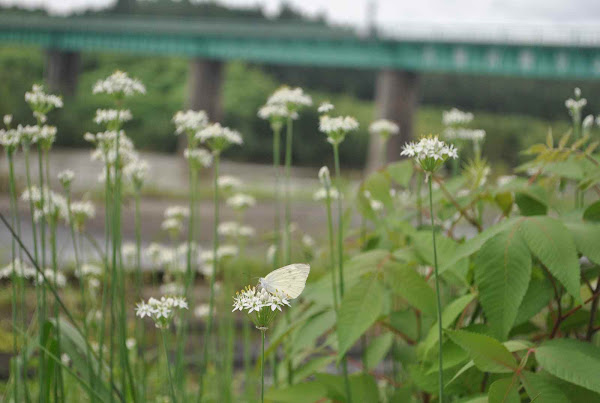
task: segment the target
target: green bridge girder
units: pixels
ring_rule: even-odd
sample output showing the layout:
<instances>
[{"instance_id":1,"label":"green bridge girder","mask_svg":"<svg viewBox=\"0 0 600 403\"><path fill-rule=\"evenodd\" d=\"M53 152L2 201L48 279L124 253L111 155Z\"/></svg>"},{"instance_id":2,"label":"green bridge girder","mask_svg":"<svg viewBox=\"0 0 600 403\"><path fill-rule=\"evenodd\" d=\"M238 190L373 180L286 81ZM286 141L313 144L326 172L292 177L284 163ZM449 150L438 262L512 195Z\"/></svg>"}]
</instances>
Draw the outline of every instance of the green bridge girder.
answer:
<instances>
[{"instance_id":1,"label":"green bridge girder","mask_svg":"<svg viewBox=\"0 0 600 403\"><path fill-rule=\"evenodd\" d=\"M135 52L144 54L175 55L221 60L240 60L272 64L370 69L394 69L416 71L503 75L507 76L549 78L600 78L600 45L504 43L480 40L475 36L470 40L362 38L349 29L338 29L309 24L250 22L207 20L100 17L95 18L81 17L58 18L54 17L28 17L2 16L0 20L0 43L9 44L37 45L43 48L82 52L95 51Z\"/></svg>"}]
</instances>

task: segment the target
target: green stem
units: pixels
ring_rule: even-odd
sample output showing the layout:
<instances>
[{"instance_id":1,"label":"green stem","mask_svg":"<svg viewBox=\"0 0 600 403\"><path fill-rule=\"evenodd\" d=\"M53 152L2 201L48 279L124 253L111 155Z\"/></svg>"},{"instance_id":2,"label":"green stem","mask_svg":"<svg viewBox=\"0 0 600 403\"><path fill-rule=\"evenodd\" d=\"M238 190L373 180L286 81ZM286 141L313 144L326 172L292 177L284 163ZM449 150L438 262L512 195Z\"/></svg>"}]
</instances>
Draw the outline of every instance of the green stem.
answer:
<instances>
[{"instance_id":1,"label":"green stem","mask_svg":"<svg viewBox=\"0 0 600 403\"><path fill-rule=\"evenodd\" d=\"M172 377L171 372L170 364L168 355L168 351L166 339L165 332L162 328L160 332L161 333L161 337L164 350L168 377L169 384L171 397L173 403L177 403L177 399L176 396Z\"/></svg>"},{"instance_id":2,"label":"green stem","mask_svg":"<svg viewBox=\"0 0 600 403\"><path fill-rule=\"evenodd\" d=\"M279 126L273 129L273 166L275 178L274 201L275 206L274 225L274 237L275 253L273 261L273 269L280 267L281 245L281 221L280 198L280 158L281 126Z\"/></svg>"},{"instance_id":3,"label":"green stem","mask_svg":"<svg viewBox=\"0 0 600 403\"><path fill-rule=\"evenodd\" d=\"M432 191L432 178L430 177L428 181L429 187L429 196L430 208L431 226L433 246L434 258L435 282L436 284L437 308L438 329L439 365L438 371L439 393L439 399L440 403L443 403L444 399L443 393L444 389L443 376L442 341L442 324L441 301L439 280L436 241L433 210Z\"/></svg>"},{"instance_id":4,"label":"green stem","mask_svg":"<svg viewBox=\"0 0 600 403\"><path fill-rule=\"evenodd\" d=\"M344 294L343 253L343 211L341 185L341 176L339 152L339 144L335 144L333 144L334 158L336 180L336 184L338 192L337 204L338 216L338 243L337 247L338 251L338 262L339 276L340 294L342 301ZM342 366L344 378L345 388L348 403L352 403L352 398L348 372L347 359L345 355L342 360Z\"/></svg>"},{"instance_id":5,"label":"green stem","mask_svg":"<svg viewBox=\"0 0 600 403\"><path fill-rule=\"evenodd\" d=\"M422 207L422 197L421 192L423 180L423 176L421 172L419 171L416 178L417 183L415 184L417 185L416 192L417 200L416 198L417 212L417 227L420 228L423 226Z\"/></svg>"},{"instance_id":6,"label":"green stem","mask_svg":"<svg viewBox=\"0 0 600 403\"><path fill-rule=\"evenodd\" d=\"M331 203L331 197L330 188L328 184L326 184L326 208L327 212L328 232L329 237L330 259L330 267L332 286L332 293L334 308L336 314L339 307L338 299L338 295L337 284L335 273L335 255L336 257L334 235L332 214Z\"/></svg>"},{"instance_id":7,"label":"green stem","mask_svg":"<svg viewBox=\"0 0 600 403\"><path fill-rule=\"evenodd\" d=\"M69 189L67 189L67 211L70 230L73 246L75 259L76 271L78 274L80 290L80 295L83 318L83 329L85 338L89 340L89 334L86 317L87 314L85 292L85 283L83 274L81 268L79 253L79 249L77 243L77 238L75 232L75 228L72 213L72 208L71 193ZM88 371L89 382L92 389L94 389L95 377L91 359L90 351L86 349L86 360ZM90 401L95 403L95 395L90 392Z\"/></svg>"},{"instance_id":8,"label":"green stem","mask_svg":"<svg viewBox=\"0 0 600 403\"><path fill-rule=\"evenodd\" d=\"M11 286L12 292L11 296L12 306L13 344L13 371L11 372L14 379L14 399L17 403L19 399L20 370L18 368L18 341L16 328L18 330L18 312L17 291L18 283L15 262L17 258L16 247L16 241L11 238L11 249L12 267ZM9 165L9 180L10 208L13 227L17 219L16 210L16 203L14 202L15 194L14 172L12 155L12 151L7 150L7 157Z\"/></svg>"},{"instance_id":9,"label":"green stem","mask_svg":"<svg viewBox=\"0 0 600 403\"><path fill-rule=\"evenodd\" d=\"M264 371L265 363L264 365L265 353L265 331L261 329L261 346L262 344L261 353L261 403L264 403Z\"/></svg>"},{"instance_id":10,"label":"green stem","mask_svg":"<svg viewBox=\"0 0 600 403\"><path fill-rule=\"evenodd\" d=\"M99 344L99 362L103 363L106 323L106 319L108 303L107 303L110 296L109 283L112 277L109 272L110 268L109 259L109 251L111 219L111 212L112 212L110 199L111 189L111 180L110 167L107 163L105 167L105 239L104 270L101 306L101 319L99 327L98 346ZM98 376L101 380L103 371L104 365L99 365L99 371Z\"/></svg>"},{"instance_id":11,"label":"green stem","mask_svg":"<svg viewBox=\"0 0 600 403\"><path fill-rule=\"evenodd\" d=\"M291 172L292 150L293 133L292 118L288 116L287 127L285 161L285 260L284 264L291 264L291 226L290 228L291 220Z\"/></svg>"},{"instance_id":12,"label":"green stem","mask_svg":"<svg viewBox=\"0 0 600 403\"><path fill-rule=\"evenodd\" d=\"M135 197L135 211L134 215L135 221L135 242L136 248L135 265L136 300L142 299L142 278L141 255L141 211L140 207L141 189L136 189L134 199ZM138 380L140 379L138 390L140 401L145 401L146 379L146 372L144 369L144 361L143 357L145 349L145 335L142 321L136 321L135 326L136 340L139 345L137 352L137 358L136 363Z\"/></svg>"},{"instance_id":13,"label":"green stem","mask_svg":"<svg viewBox=\"0 0 600 403\"><path fill-rule=\"evenodd\" d=\"M202 359L200 368L199 381L199 390L197 400L198 403L202 402L203 388L203 383L208 363L209 341L212 330L214 311L214 288L217 270L218 262L217 254L219 241L218 236L219 214L219 190L218 186L219 166L220 156L218 152L214 152L214 156L213 169L214 169L213 176L214 198L213 197L214 209L213 238L213 268L210 280L209 309L207 324L205 329L203 342L204 342Z\"/></svg>"}]
</instances>

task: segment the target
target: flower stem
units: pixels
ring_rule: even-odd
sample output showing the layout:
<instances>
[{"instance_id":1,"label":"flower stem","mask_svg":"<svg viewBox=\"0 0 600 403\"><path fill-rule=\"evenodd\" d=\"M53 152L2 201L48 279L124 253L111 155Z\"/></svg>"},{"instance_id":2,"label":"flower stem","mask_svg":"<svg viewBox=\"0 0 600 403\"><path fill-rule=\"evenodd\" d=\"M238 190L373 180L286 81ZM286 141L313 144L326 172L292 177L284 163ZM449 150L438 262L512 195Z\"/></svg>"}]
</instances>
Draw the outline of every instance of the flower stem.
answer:
<instances>
[{"instance_id":1,"label":"flower stem","mask_svg":"<svg viewBox=\"0 0 600 403\"><path fill-rule=\"evenodd\" d=\"M439 364L438 372L439 392L439 402L443 403L444 399L443 393L444 389L443 376L442 341L442 323L441 302L439 280L438 266L434 220L432 194L432 178L430 177L428 181L429 187L429 195L430 209L431 225L434 259L435 281L436 285L437 307L438 330Z\"/></svg>"},{"instance_id":2,"label":"flower stem","mask_svg":"<svg viewBox=\"0 0 600 403\"><path fill-rule=\"evenodd\" d=\"M173 382L168 354L167 342L166 341L165 331L162 328L160 332L161 333L161 337L164 351L165 355L166 366L168 377L170 391L171 397L173 403L177 403L177 400L174 387Z\"/></svg>"},{"instance_id":3,"label":"flower stem","mask_svg":"<svg viewBox=\"0 0 600 403\"><path fill-rule=\"evenodd\" d=\"M342 203L341 180L339 150L339 144L335 143L333 145L335 169L336 180L336 184L338 192L337 206L338 214L338 263L339 275L340 295L343 300L344 293L343 257L343 208ZM345 355L342 360L342 365L346 394L348 403L352 403L352 398L348 372L347 359Z\"/></svg>"},{"instance_id":4,"label":"flower stem","mask_svg":"<svg viewBox=\"0 0 600 403\"><path fill-rule=\"evenodd\" d=\"M14 400L19 402L19 384L21 380L20 371L18 368L18 342L16 329L18 329L18 304L17 299L18 277L16 270L15 260L17 259L16 246L16 241L12 237L11 242L12 272L11 280L12 298L12 324L14 329L13 332L13 364L14 364L12 373L14 378ZM16 194L14 176L14 171L12 155L13 151L11 150L7 150L7 157L9 165L9 181L10 203L10 208L12 215L12 223L14 227L17 219L16 203L14 201Z\"/></svg>"},{"instance_id":5,"label":"flower stem","mask_svg":"<svg viewBox=\"0 0 600 403\"><path fill-rule=\"evenodd\" d=\"M336 313L339 307L338 296L337 283L335 273L335 245L334 235L332 214L331 203L331 194L329 185L326 185L326 204L328 227L329 242L330 252L330 266L332 286L332 295L333 299L334 309Z\"/></svg>"},{"instance_id":6,"label":"flower stem","mask_svg":"<svg viewBox=\"0 0 600 403\"><path fill-rule=\"evenodd\" d=\"M204 376L206 372L208 363L209 341L212 330L213 322L215 297L214 294L214 287L218 263L218 259L217 255L219 242L218 236L219 214L219 192L218 181L219 171L220 153L214 152L213 175L214 199L213 197L214 209L213 236L213 268L210 280L209 309L207 324L205 329L203 342L204 342L202 359L200 368L199 381L199 390L197 400L198 403L202 402Z\"/></svg>"},{"instance_id":7,"label":"flower stem","mask_svg":"<svg viewBox=\"0 0 600 403\"><path fill-rule=\"evenodd\" d=\"M288 116L287 127L286 142L285 165L285 175L286 179L285 186L285 258L284 264L290 264L291 262L291 203L291 169L292 151L293 131L292 118Z\"/></svg>"},{"instance_id":8,"label":"flower stem","mask_svg":"<svg viewBox=\"0 0 600 403\"><path fill-rule=\"evenodd\" d=\"M273 136L273 166L275 178L274 199L275 208L274 227L274 237L275 253L273 261L273 269L280 267L281 246L281 221L280 198L280 153L281 131L281 126L279 126L274 129Z\"/></svg>"},{"instance_id":9,"label":"flower stem","mask_svg":"<svg viewBox=\"0 0 600 403\"><path fill-rule=\"evenodd\" d=\"M261 330L262 347L261 352L261 403L264 403L264 370L265 364L264 366L265 354L265 330Z\"/></svg>"},{"instance_id":10,"label":"flower stem","mask_svg":"<svg viewBox=\"0 0 600 403\"><path fill-rule=\"evenodd\" d=\"M134 199L135 197L135 225L135 234L136 256L135 255L136 269L135 281L136 289L136 300L140 300L142 297L142 290L141 245L141 211L140 207L141 189L136 189ZM145 401L146 380L146 371L144 371L144 361L143 356L145 349L145 334L143 330L143 325L141 321L136 321L135 325L136 339L140 345L136 363L137 369L137 375L140 380L139 387L138 387L140 399L141 401Z\"/></svg>"}]
</instances>

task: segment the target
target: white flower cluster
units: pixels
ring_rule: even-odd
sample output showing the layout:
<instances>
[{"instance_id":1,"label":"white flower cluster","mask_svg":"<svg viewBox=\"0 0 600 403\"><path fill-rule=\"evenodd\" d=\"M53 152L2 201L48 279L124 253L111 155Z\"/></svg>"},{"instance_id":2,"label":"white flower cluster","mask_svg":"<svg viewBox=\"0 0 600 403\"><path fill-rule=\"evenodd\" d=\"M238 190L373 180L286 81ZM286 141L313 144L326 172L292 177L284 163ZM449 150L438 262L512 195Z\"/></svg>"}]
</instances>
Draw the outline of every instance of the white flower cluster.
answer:
<instances>
[{"instance_id":1,"label":"white flower cluster","mask_svg":"<svg viewBox=\"0 0 600 403\"><path fill-rule=\"evenodd\" d=\"M255 235L255 229L249 226L240 225L238 222L232 221L220 223L218 229L218 234L225 237L239 238L240 237L251 237Z\"/></svg>"},{"instance_id":2,"label":"white flower cluster","mask_svg":"<svg viewBox=\"0 0 600 403\"><path fill-rule=\"evenodd\" d=\"M175 236L179 234L183 228L183 220L188 217L190 213L189 208L181 206L170 206L165 210L164 215L164 220L162 223L161 228Z\"/></svg>"},{"instance_id":3,"label":"white flower cluster","mask_svg":"<svg viewBox=\"0 0 600 403\"><path fill-rule=\"evenodd\" d=\"M44 278L56 287L60 287L61 288L65 286L67 282L66 278L62 272L58 271L55 273L51 268L46 268L44 271L44 275L38 273L37 280L38 284L44 283Z\"/></svg>"},{"instance_id":4,"label":"white flower cluster","mask_svg":"<svg viewBox=\"0 0 600 403\"><path fill-rule=\"evenodd\" d=\"M65 188L69 188L74 178L74 171L70 169L66 169L58 173L58 178L60 182Z\"/></svg>"},{"instance_id":5,"label":"white flower cluster","mask_svg":"<svg viewBox=\"0 0 600 403\"><path fill-rule=\"evenodd\" d=\"M347 133L358 129L359 125L355 118L348 116L331 117L327 115L320 116L319 126L319 130L328 136L327 141L332 144L340 144L344 139Z\"/></svg>"},{"instance_id":6,"label":"white flower cluster","mask_svg":"<svg viewBox=\"0 0 600 403\"><path fill-rule=\"evenodd\" d=\"M298 113L294 111L290 111L287 106L283 104L274 103L272 104L268 104L261 107L258 112L258 117L264 120L269 120L273 123L274 122L281 122L285 119L289 117L293 119L298 119Z\"/></svg>"},{"instance_id":7,"label":"white flower cluster","mask_svg":"<svg viewBox=\"0 0 600 403\"><path fill-rule=\"evenodd\" d=\"M267 105L282 105L286 106L289 111L292 112L296 110L302 106L308 106L312 105L312 98L308 95L303 92L302 88L291 88L284 86L277 90L269 97L267 101Z\"/></svg>"},{"instance_id":8,"label":"white flower cluster","mask_svg":"<svg viewBox=\"0 0 600 403\"><path fill-rule=\"evenodd\" d=\"M206 144L213 152L220 152L232 145L241 145L243 141L240 133L234 130L222 126L218 123L215 123L208 126L195 134L195 138L201 142Z\"/></svg>"},{"instance_id":9,"label":"white flower cluster","mask_svg":"<svg viewBox=\"0 0 600 403\"><path fill-rule=\"evenodd\" d=\"M97 109L95 119L94 117L94 122L98 124L121 123L129 121L133 118L130 110L103 109Z\"/></svg>"},{"instance_id":10,"label":"white flower cluster","mask_svg":"<svg viewBox=\"0 0 600 403\"><path fill-rule=\"evenodd\" d=\"M369 127L369 132L372 134L381 136L385 139L389 138L390 135L397 135L399 132L399 126L395 123L389 120L385 119L380 119L371 123Z\"/></svg>"},{"instance_id":11,"label":"white flower cluster","mask_svg":"<svg viewBox=\"0 0 600 403\"><path fill-rule=\"evenodd\" d=\"M31 188L24 191L21 196L21 200L32 203L34 208L34 220L38 221L43 217L45 217L53 222L55 222L61 217L68 221L68 212L66 199L61 195L45 187L42 192L38 187L32 186Z\"/></svg>"},{"instance_id":12,"label":"white flower cluster","mask_svg":"<svg viewBox=\"0 0 600 403\"><path fill-rule=\"evenodd\" d=\"M146 87L139 80L129 77L126 72L117 71L105 79L97 81L93 88L93 93L98 94L103 93L118 96L130 96L136 94L146 94Z\"/></svg>"},{"instance_id":13,"label":"white flower cluster","mask_svg":"<svg viewBox=\"0 0 600 403\"><path fill-rule=\"evenodd\" d=\"M233 308L232 312L239 311L247 311L256 326L259 330L264 330L268 329L275 317L277 311L282 311L282 307L287 306L291 306L286 296L282 293L272 294L263 288L251 287L249 286L240 292L237 292L234 298Z\"/></svg>"},{"instance_id":14,"label":"white flower cluster","mask_svg":"<svg viewBox=\"0 0 600 403\"><path fill-rule=\"evenodd\" d=\"M320 113L326 113L334 109L334 105L328 102L324 102L318 107L317 111Z\"/></svg>"},{"instance_id":15,"label":"white flower cluster","mask_svg":"<svg viewBox=\"0 0 600 403\"><path fill-rule=\"evenodd\" d=\"M13 115L9 114L7 114L3 116L3 121L4 125L8 128L11 124L13 119Z\"/></svg>"},{"instance_id":16,"label":"white flower cluster","mask_svg":"<svg viewBox=\"0 0 600 403\"><path fill-rule=\"evenodd\" d=\"M452 108L452 109L448 111L444 111L442 117L442 121L445 126L462 125L467 124L473 120L474 116L471 112L464 112L456 108Z\"/></svg>"},{"instance_id":17,"label":"white flower cluster","mask_svg":"<svg viewBox=\"0 0 600 403\"><path fill-rule=\"evenodd\" d=\"M24 262L17 258L12 262L7 265L0 270L0 279L11 279L13 272L13 268L16 276L26 279L35 279L37 274L36 269L28 265Z\"/></svg>"},{"instance_id":18,"label":"white flower cluster","mask_svg":"<svg viewBox=\"0 0 600 403\"><path fill-rule=\"evenodd\" d=\"M23 144L27 145L31 144L38 143L45 149L49 149L55 140L57 131L56 127L47 125L25 125L27 126L18 125L16 130L12 131L13 130L6 131L8 137L6 141L10 143L18 140Z\"/></svg>"},{"instance_id":19,"label":"white flower cluster","mask_svg":"<svg viewBox=\"0 0 600 403\"><path fill-rule=\"evenodd\" d=\"M144 254L155 264L161 266L168 266L173 264L176 258L176 252L172 248L166 247L160 244L156 243L152 243L144 250Z\"/></svg>"},{"instance_id":20,"label":"white flower cluster","mask_svg":"<svg viewBox=\"0 0 600 403\"><path fill-rule=\"evenodd\" d=\"M188 161L192 167L196 169L205 168L209 167L212 163L213 158L211 154L207 150L198 148L193 149L187 148L184 151L184 156Z\"/></svg>"},{"instance_id":21,"label":"white flower cluster","mask_svg":"<svg viewBox=\"0 0 600 403\"><path fill-rule=\"evenodd\" d=\"M331 181L330 172L327 166L322 166L324 167L321 167L318 173L318 177L323 187L330 187L331 185Z\"/></svg>"},{"instance_id":22,"label":"white flower cluster","mask_svg":"<svg viewBox=\"0 0 600 403\"><path fill-rule=\"evenodd\" d=\"M247 194L239 193L230 197L226 200L227 205L236 210L243 210L247 208L255 206L257 200L252 196Z\"/></svg>"},{"instance_id":23,"label":"white flower cluster","mask_svg":"<svg viewBox=\"0 0 600 403\"><path fill-rule=\"evenodd\" d=\"M444 131L444 138L451 140L463 140L476 142L480 142L484 140L486 135L485 130L479 129L455 128L446 128Z\"/></svg>"},{"instance_id":24,"label":"white flower cluster","mask_svg":"<svg viewBox=\"0 0 600 403\"><path fill-rule=\"evenodd\" d=\"M574 90L575 99L570 98L565 101L565 105L569 112L571 116L575 116L579 117L583 108L587 105L587 98L581 98L581 90L577 86Z\"/></svg>"},{"instance_id":25,"label":"white flower cluster","mask_svg":"<svg viewBox=\"0 0 600 403\"><path fill-rule=\"evenodd\" d=\"M89 277L101 277L103 273L103 269L101 266L94 264L89 263L85 263L81 265L80 270L75 272L76 276Z\"/></svg>"},{"instance_id":26,"label":"white flower cluster","mask_svg":"<svg viewBox=\"0 0 600 403\"><path fill-rule=\"evenodd\" d=\"M124 177L132 183L136 189L140 189L144 183L150 169L150 166L148 162L139 158L136 153L133 153L134 158L132 159L124 166L123 171Z\"/></svg>"},{"instance_id":27,"label":"white flower cluster","mask_svg":"<svg viewBox=\"0 0 600 403\"><path fill-rule=\"evenodd\" d=\"M239 178L232 176L228 175L218 176L217 183L218 188L225 192L231 192L237 190L242 186L242 182Z\"/></svg>"},{"instance_id":28,"label":"white flower cluster","mask_svg":"<svg viewBox=\"0 0 600 403\"><path fill-rule=\"evenodd\" d=\"M217 250L217 262L225 258L232 257L236 256L239 251L238 247L234 245L221 245ZM212 250L205 250L200 253L199 257L202 262L207 265L213 263L214 259L214 254Z\"/></svg>"},{"instance_id":29,"label":"white flower cluster","mask_svg":"<svg viewBox=\"0 0 600 403\"><path fill-rule=\"evenodd\" d=\"M90 219L95 217L95 208L92 202L88 201L78 201L71 203L71 217L76 230L81 231L84 226L86 221Z\"/></svg>"},{"instance_id":30,"label":"white flower cluster","mask_svg":"<svg viewBox=\"0 0 600 403\"><path fill-rule=\"evenodd\" d=\"M177 111L172 120L176 128L175 133L177 135L184 133L192 134L203 129L207 126L209 122L207 114L203 111L198 111L189 110L185 111Z\"/></svg>"},{"instance_id":31,"label":"white flower cluster","mask_svg":"<svg viewBox=\"0 0 600 403\"><path fill-rule=\"evenodd\" d=\"M411 142L406 144L403 148L401 155L410 157L415 159L428 174L432 173L440 167L447 158L456 158L458 157L456 148L452 145L448 145L444 142L439 140L437 136L431 137L423 137L419 142Z\"/></svg>"},{"instance_id":32,"label":"white flower cluster","mask_svg":"<svg viewBox=\"0 0 600 403\"><path fill-rule=\"evenodd\" d=\"M323 187L319 189L313 194L313 200L316 201L326 201L327 199L327 187ZM329 196L331 200L337 200L341 197L342 197L339 191L334 187L330 187L329 190Z\"/></svg>"},{"instance_id":33,"label":"white flower cluster","mask_svg":"<svg viewBox=\"0 0 600 403\"><path fill-rule=\"evenodd\" d=\"M19 131L14 129L10 129L6 130L4 129L0 129L0 145L5 148L6 151L10 153L14 152L19 146L21 142L21 135Z\"/></svg>"},{"instance_id":34,"label":"white flower cluster","mask_svg":"<svg viewBox=\"0 0 600 403\"><path fill-rule=\"evenodd\" d=\"M45 114L51 110L55 108L63 108L63 102L61 97L52 94L48 94L44 92L44 86L34 84L31 91L25 93L25 100L30 106L33 111L41 114Z\"/></svg>"},{"instance_id":35,"label":"white flower cluster","mask_svg":"<svg viewBox=\"0 0 600 403\"><path fill-rule=\"evenodd\" d=\"M96 145L96 149L92 152L91 156L92 160L102 161L106 165L113 167L117 165L120 167L124 167L131 163L140 159L134 149L133 143L125 134L123 130L119 131L110 131L100 132L96 134L88 133L84 134L84 139ZM118 155L119 153L119 161L117 161L117 137L119 146Z\"/></svg>"},{"instance_id":36,"label":"white flower cluster","mask_svg":"<svg viewBox=\"0 0 600 403\"><path fill-rule=\"evenodd\" d=\"M176 310L181 309L188 309L188 305L186 299L182 297L166 297L164 296L159 299L150 298L147 303L142 301L136 305L136 315L141 318L148 317L153 319L157 328L164 329L168 328L169 325L175 314Z\"/></svg>"}]
</instances>

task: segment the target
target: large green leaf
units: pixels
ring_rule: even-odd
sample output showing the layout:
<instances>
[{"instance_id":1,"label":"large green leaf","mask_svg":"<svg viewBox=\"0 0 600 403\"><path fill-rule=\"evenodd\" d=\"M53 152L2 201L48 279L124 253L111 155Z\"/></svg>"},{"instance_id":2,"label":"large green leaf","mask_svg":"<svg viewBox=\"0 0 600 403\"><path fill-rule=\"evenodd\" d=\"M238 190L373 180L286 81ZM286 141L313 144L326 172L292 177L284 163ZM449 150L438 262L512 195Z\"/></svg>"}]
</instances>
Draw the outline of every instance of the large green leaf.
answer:
<instances>
[{"instance_id":1,"label":"large green leaf","mask_svg":"<svg viewBox=\"0 0 600 403\"><path fill-rule=\"evenodd\" d=\"M417 254L428 264L433 266L434 260L432 234L430 230L423 230L418 232L412 237ZM436 235L436 249L438 262L445 262L451 260L457 252L459 244L455 241L438 232ZM440 275L447 270L451 270L460 278L464 281L464 277L468 269L467 259L463 258L454 261L454 264L450 266L443 265L440 269Z\"/></svg>"},{"instance_id":2,"label":"large green leaf","mask_svg":"<svg viewBox=\"0 0 600 403\"><path fill-rule=\"evenodd\" d=\"M600 394L600 348L591 344L572 339L555 339L546 342L536 349L535 356L541 366L549 373L561 379L588 389Z\"/></svg>"},{"instance_id":3,"label":"large green leaf","mask_svg":"<svg viewBox=\"0 0 600 403\"><path fill-rule=\"evenodd\" d=\"M342 300L339 311L337 328L338 340L338 359L342 358L346 352L365 331L369 329L382 313L385 291L376 275L372 274L365 276L350 290L346 294Z\"/></svg>"},{"instance_id":4,"label":"large green leaf","mask_svg":"<svg viewBox=\"0 0 600 403\"><path fill-rule=\"evenodd\" d=\"M565 222L565 224L572 234L578 251L587 257L596 264L600 264L600 224L596 223L580 221L576 222L571 221Z\"/></svg>"},{"instance_id":5,"label":"large green leaf","mask_svg":"<svg viewBox=\"0 0 600 403\"><path fill-rule=\"evenodd\" d=\"M292 352L299 352L305 349L313 346L316 339L322 335L331 328L333 323L335 323L335 311L329 310L314 316L307 320L305 324L296 331L294 335L294 341L292 344Z\"/></svg>"},{"instance_id":6,"label":"large green leaf","mask_svg":"<svg viewBox=\"0 0 600 403\"><path fill-rule=\"evenodd\" d=\"M497 340L485 335L460 330L452 331L450 330L446 332L452 340L468 352L477 368L484 372L503 373L514 372L517 368L517 364L514 358L506 347Z\"/></svg>"},{"instance_id":7,"label":"large green leaf","mask_svg":"<svg viewBox=\"0 0 600 403\"><path fill-rule=\"evenodd\" d=\"M413 266L395 262L388 262L384 267L386 275L390 279L389 284L392 291L404 299L410 304L421 311L425 314L431 316L435 316L437 311L436 304L436 296L434 291L420 274L418 274Z\"/></svg>"},{"instance_id":8,"label":"large green leaf","mask_svg":"<svg viewBox=\"0 0 600 403\"><path fill-rule=\"evenodd\" d=\"M351 375L349 380L351 393L353 402L370 403L379 403L379 392L375 381L372 376L360 373ZM327 397L336 402L347 402L345 385L343 376L339 376L321 373L315 376L316 381L327 387ZM305 400L306 403L312 400Z\"/></svg>"},{"instance_id":9,"label":"large green leaf","mask_svg":"<svg viewBox=\"0 0 600 403\"><path fill-rule=\"evenodd\" d=\"M554 382L547 376L541 374L525 371L520 374L521 381L525 388L525 389L531 400L537 403L571 403L559 385Z\"/></svg>"},{"instance_id":10,"label":"large green leaf","mask_svg":"<svg viewBox=\"0 0 600 403\"><path fill-rule=\"evenodd\" d=\"M519 387L519 380L516 375L508 378L503 378L495 381L490 387L488 394L488 403L520 403L521 401L518 391Z\"/></svg>"},{"instance_id":11,"label":"large green leaf","mask_svg":"<svg viewBox=\"0 0 600 403\"><path fill-rule=\"evenodd\" d=\"M309 361L294 371L294 381L297 382L301 381L319 371L331 364L335 361L335 356L328 355L330 356L323 356L315 358Z\"/></svg>"},{"instance_id":12,"label":"large green leaf","mask_svg":"<svg viewBox=\"0 0 600 403\"><path fill-rule=\"evenodd\" d=\"M567 229L559 220L545 216L538 216L524 219L519 223L519 231L525 240L530 250L548 269L563 285L566 289L575 299L578 303L582 303L580 292L580 271L578 257L576 247L572 237Z\"/></svg>"},{"instance_id":13,"label":"large green leaf","mask_svg":"<svg viewBox=\"0 0 600 403\"><path fill-rule=\"evenodd\" d=\"M392 202L390 194L391 181L388 175L383 172L378 171L373 173L365 180L364 185L364 189L370 193L372 198L380 201L386 206L390 206Z\"/></svg>"},{"instance_id":14,"label":"large green leaf","mask_svg":"<svg viewBox=\"0 0 600 403\"><path fill-rule=\"evenodd\" d=\"M504 220L497 224L486 229L472 238L459 245L453 255L444 260L440 261L440 272L443 272L454 265L460 260L469 257L478 251L484 244L488 240L492 237L513 225L517 220L513 218Z\"/></svg>"},{"instance_id":15,"label":"large green leaf","mask_svg":"<svg viewBox=\"0 0 600 403\"><path fill-rule=\"evenodd\" d=\"M517 231L513 229L498 234L487 241L476 256L474 263L475 281L479 289L480 301L484 310L493 334L501 340L505 340L514 323L520 305L527 290L531 275L531 256L527 246Z\"/></svg>"},{"instance_id":16,"label":"large green leaf","mask_svg":"<svg viewBox=\"0 0 600 403\"><path fill-rule=\"evenodd\" d=\"M551 283L546 276L537 276L535 270L530 282L529 281L529 286L520 306L516 317L514 325L519 325L526 322L548 305L549 302L554 296Z\"/></svg>"}]
</instances>

